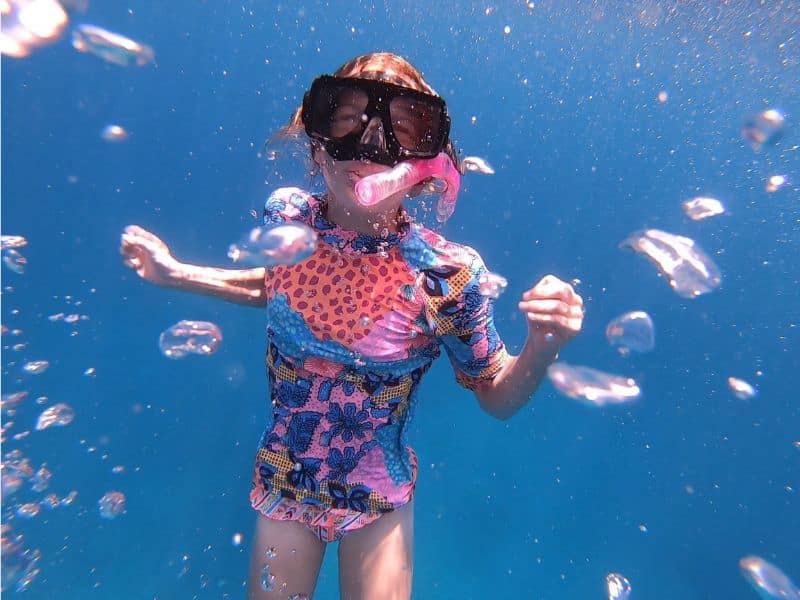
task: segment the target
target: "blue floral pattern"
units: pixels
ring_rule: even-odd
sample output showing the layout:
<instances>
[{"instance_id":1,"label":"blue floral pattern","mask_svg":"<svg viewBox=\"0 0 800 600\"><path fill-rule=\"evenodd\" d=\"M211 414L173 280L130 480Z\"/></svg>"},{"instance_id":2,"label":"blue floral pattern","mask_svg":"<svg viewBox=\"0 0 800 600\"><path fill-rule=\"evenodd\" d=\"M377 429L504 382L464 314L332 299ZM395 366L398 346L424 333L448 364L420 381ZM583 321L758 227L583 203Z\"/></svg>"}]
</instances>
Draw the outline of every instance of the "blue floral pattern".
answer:
<instances>
[{"instance_id":1,"label":"blue floral pattern","mask_svg":"<svg viewBox=\"0 0 800 600\"><path fill-rule=\"evenodd\" d=\"M355 437L364 439L366 431L373 429L373 424L369 420L369 415L368 411L363 409L357 410L356 404L348 402L343 407L336 403L332 403L326 417L328 421L332 426L328 432L328 440L332 439L340 434L343 442L350 442Z\"/></svg>"},{"instance_id":2,"label":"blue floral pattern","mask_svg":"<svg viewBox=\"0 0 800 600\"><path fill-rule=\"evenodd\" d=\"M365 455L365 451L358 451L353 447L345 447L343 452L336 448L332 448L327 459L328 466L330 467L330 477L338 481L345 482L347 475L355 469L358 463Z\"/></svg>"}]
</instances>

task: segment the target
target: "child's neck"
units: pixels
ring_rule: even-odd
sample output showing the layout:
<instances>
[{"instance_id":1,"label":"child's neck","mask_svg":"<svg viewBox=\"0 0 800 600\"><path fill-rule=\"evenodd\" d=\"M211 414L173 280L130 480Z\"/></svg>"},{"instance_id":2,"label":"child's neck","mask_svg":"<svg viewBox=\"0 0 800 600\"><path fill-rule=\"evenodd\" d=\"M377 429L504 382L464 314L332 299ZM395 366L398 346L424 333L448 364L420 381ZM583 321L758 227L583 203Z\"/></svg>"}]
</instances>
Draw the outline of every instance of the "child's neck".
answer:
<instances>
[{"instance_id":1,"label":"child's neck","mask_svg":"<svg viewBox=\"0 0 800 600\"><path fill-rule=\"evenodd\" d=\"M346 230L373 236L379 236L386 231L393 233L398 231L401 218L401 207L399 203L388 203L378 211L374 209L367 209L358 205L347 205L334 200L327 202L324 217L329 221Z\"/></svg>"}]
</instances>

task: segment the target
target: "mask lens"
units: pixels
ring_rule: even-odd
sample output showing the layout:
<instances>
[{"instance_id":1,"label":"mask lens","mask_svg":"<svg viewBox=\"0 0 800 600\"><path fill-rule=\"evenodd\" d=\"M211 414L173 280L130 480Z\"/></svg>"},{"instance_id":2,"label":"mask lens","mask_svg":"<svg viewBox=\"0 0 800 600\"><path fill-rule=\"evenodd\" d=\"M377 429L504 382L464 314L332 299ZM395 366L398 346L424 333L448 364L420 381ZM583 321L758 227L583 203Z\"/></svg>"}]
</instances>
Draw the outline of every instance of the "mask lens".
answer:
<instances>
[{"instance_id":1,"label":"mask lens","mask_svg":"<svg viewBox=\"0 0 800 600\"><path fill-rule=\"evenodd\" d=\"M365 91L355 88L328 84L322 87L312 98L311 125L312 130L325 137L339 139L352 134L360 134L363 130L365 123L363 117L369 101L369 97Z\"/></svg>"},{"instance_id":2,"label":"mask lens","mask_svg":"<svg viewBox=\"0 0 800 600\"><path fill-rule=\"evenodd\" d=\"M442 149L440 135L442 114L441 107L434 103L428 102L409 96L397 96L390 101L390 113L392 126L395 137L400 145L408 151L427 153L435 153Z\"/></svg>"}]
</instances>

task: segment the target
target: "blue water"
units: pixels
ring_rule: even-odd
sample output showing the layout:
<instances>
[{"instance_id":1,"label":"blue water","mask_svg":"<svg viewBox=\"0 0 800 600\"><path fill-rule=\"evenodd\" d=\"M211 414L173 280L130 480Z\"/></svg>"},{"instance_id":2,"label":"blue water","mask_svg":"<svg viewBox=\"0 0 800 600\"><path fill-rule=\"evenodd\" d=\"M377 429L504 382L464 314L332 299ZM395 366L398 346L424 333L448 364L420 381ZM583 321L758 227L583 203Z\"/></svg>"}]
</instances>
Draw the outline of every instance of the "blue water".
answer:
<instances>
[{"instance_id":1,"label":"blue water","mask_svg":"<svg viewBox=\"0 0 800 600\"><path fill-rule=\"evenodd\" d=\"M364 52L389 49L408 57L449 103L455 141L464 153L486 157L498 171L493 177L467 176L456 214L442 230L448 237L479 249L489 267L510 279L496 311L499 330L512 351L524 342L525 326L515 306L519 295L546 273L578 279L588 309L584 332L561 354L564 360L635 377L645 391L641 401L597 410L557 394L549 383L508 423L482 414L471 395L457 386L444 359L425 380L412 438L421 463L416 504L415 598L605 598L604 575L615 570L630 579L634 599L745 599L757 597L739 573L738 558L757 553L800 581L800 462L797 384L800 170L800 3L691 3L550 2L523 3L331 2L97 2L72 18L126 34L156 48L156 66L126 69L74 51L67 37L23 60L2 60L2 232L27 237L25 275L3 269L2 323L23 330L24 351L3 351L3 392L31 391L10 434L33 428L39 394L75 407L75 422L4 443L54 472L49 492L79 491L74 505L12 523L42 555L41 571L26 598L242 598L254 517L247 500L253 453L267 414L262 312L149 286L122 266L117 246L123 226L134 222L162 236L182 261L227 266L226 249L251 222L249 215L277 185L307 185L299 169L283 173L257 155L265 140L285 123L313 78ZM651 226L693 238L715 259L724 276L720 289L692 301L677 296L646 260L617 246L630 232ZM220 325L225 337L218 354L172 362L158 353L158 334L179 319L210 320ZM623 311L649 311L657 326L655 351L622 358L604 341L605 324ZM757 154L739 136L745 118L770 106L784 111L789 126L782 140ZM730 210L726 216L695 223L682 214L680 202L697 194L719 197ZM114 520L100 519L96 502L108 489L125 492L128 512ZM327 555L316 597L336 598L335 549ZM754 400L737 400L725 386L729 374L749 380L760 390ZM98 135L107 123L120 123L132 134L125 143L110 145ZM772 195L763 190L768 174L792 175L796 183ZM51 369L36 377L21 375L19 363L46 358ZM90 316L75 327L46 319L59 311ZM42 497L27 491L5 500L5 516L15 502ZM244 533L240 548L230 542L234 532Z\"/></svg>"}]
</instances>

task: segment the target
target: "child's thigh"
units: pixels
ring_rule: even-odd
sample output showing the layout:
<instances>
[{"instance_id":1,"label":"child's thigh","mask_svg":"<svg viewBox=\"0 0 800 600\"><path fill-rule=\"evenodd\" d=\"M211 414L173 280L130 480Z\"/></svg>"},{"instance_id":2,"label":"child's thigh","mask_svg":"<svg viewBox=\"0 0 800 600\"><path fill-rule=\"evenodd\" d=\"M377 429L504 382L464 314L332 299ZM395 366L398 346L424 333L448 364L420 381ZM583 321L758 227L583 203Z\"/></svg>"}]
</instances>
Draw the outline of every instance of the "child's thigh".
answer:
<instances>
[{"instance_id":1,"label":"child's thigh","mask_svg":"<svg viewBox=\"0 0 800 600\"><path fill-rule=\"evenodd\" d=\"M411 595L413 568L413 501L392 512L382 515L378 520L362 528L348 533L342 538L339 548L339 569L341 592L341 599L346 600L374 599L389 600L407 600Z\"/></svg>"},{"instance_id":2,"label":"child's thigh","mask_svg":"<svg viewBox=\"0 0 800 600\"><path fill-rule=\"evenodd\" d=\"M260 600L285 599L291 596L304 594L311 597L316 584L326 546L304 524L293 521L281 521L268 519L259 513L257 518L248 579L248 600ZM266 576L266 587L261 581L265 579L264 566L268 567L269 575Z\"/></svg>"}]
</instances>

